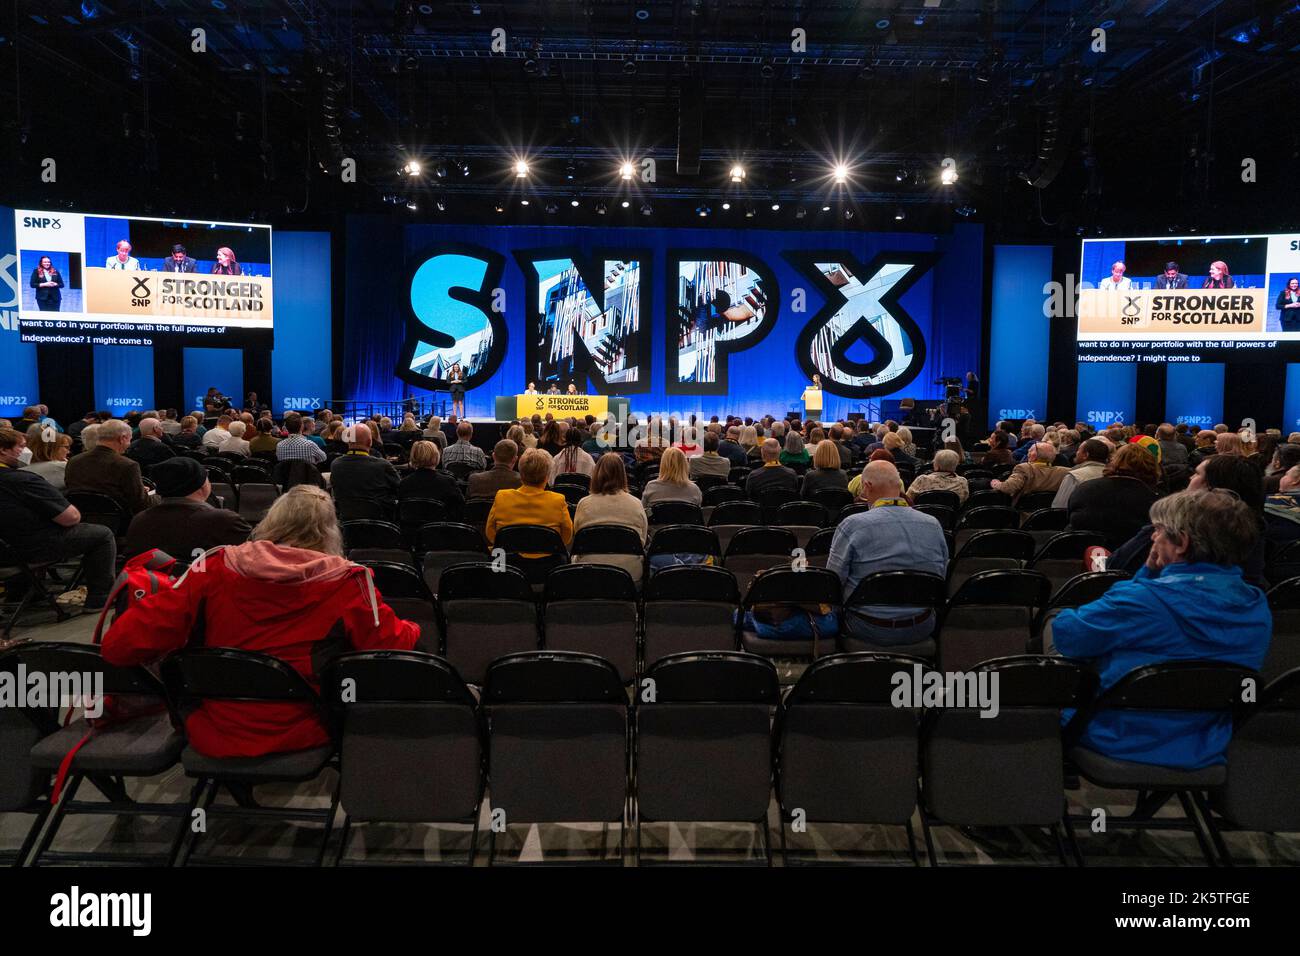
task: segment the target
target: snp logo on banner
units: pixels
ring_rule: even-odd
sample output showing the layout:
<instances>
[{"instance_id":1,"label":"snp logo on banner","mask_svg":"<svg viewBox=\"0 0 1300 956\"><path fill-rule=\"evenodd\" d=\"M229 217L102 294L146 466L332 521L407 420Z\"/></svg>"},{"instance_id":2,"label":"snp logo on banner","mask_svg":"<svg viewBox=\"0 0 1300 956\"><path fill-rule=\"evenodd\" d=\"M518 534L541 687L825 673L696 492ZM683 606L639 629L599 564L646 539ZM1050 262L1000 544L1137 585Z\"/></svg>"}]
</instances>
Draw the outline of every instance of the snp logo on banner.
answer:
<instances>
[{"instance_id":1,"label":"snp logo on banner","mask_svg":"<svg viewBox=\"0 0 1300 956\"><path fill-rule=\"evenodd\" d=\"M282 399L282 407L284 411L295 410L318 410L323 408L323 400L319 397L289 397L287 396Z\"/></svg>"},{"instance_id":2,"label":"snp logo on banner","mask_svg":"<svg viewBox=\"0 0 1300 956\"><path fill-rule=\"evenodd\" d=\"M62 219L58 217L49 217L23 216L23 228L34 229L45 229L62 230Z\"/></svg>"},{"instance_id":3,"label":"snp logo on banner","mask_svg":"<svg viewBox=\"0 0 1300 956\"><path fill-rule=\"evenodd\" d=\"M1124 424L1124 413L1119 411L1091 410L1086 413L1085 419L1089 424Z\"/></svg>"},{"instance_id":4,"label":"snp logo on banner","mask_svg":"<svg viewBox=\"0 0 1300 956\"><path fill-rule=\"evenodd\" d=\"M1007 409L1000 409L998 412L998 419L1026 419L1035 417L1035 410L1031 408L1026 408L1018 409L1011 408Z\"/></svg>"},{"instance_id":5,"label":"snp logo on banner","mask_svg":"<svg viewBox=\"0 0 1300 956\"><path fill-rule=\"evenodd\" d=\"M17 270L17 256L12 252L0 257L0 330L18 332L18 325L19 288Z\"/></svg>"}]
</instances>

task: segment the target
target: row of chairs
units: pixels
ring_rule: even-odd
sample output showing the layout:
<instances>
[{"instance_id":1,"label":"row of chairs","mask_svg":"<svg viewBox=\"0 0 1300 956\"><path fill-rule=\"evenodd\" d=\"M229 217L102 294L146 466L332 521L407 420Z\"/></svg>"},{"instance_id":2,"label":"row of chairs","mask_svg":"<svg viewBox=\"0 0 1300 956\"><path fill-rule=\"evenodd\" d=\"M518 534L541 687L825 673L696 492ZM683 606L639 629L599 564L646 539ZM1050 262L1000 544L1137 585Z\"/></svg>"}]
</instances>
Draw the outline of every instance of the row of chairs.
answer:
<instances>
[{"instance_id":1,"label":"row of chairs","mask_svg":"<svg viewBox=\"0 0 1300 956\"><path fill-rule=\"evenodd\" d=\"M913 864L921 864L911 820L919 810L930 863L940 865L931 832L938 827L1034 826L1052 834L1060 865L1067 866L1066 840L1083 866L1073 824L1092 817L1067 814L1066 774L1075 771L1099 786L1140 793L1134 815L1110 819L1113 827L1192 829L1209 863L1232 863L1223 830L1300 831L1300 669L1265 686L1256 705L1240 705L1242 683L1258 676L1247 669L1209 660L1140 667L1099 696L1095 671L1077 662L1025 654L985 662L974 671L972 685L997 686L996 715L976 696L897 700L898 674L924 681L926 662L900 654L854 653L821 658L783 697L772 662L739 652L679 654L655 663L631 703L610 663L579 652L527 652L494 661L481 695L475 696L446 659L417 652L378 651L343 654L326 666L319 691L288 665L267 655L225 648L188 649L164 660L160 679L142 667L112 668L92 646L45 643L20 646L0 657L0 667L100 673L107 693L153 702L156 712L98 732L72 756L63 799L51 802L50 778L71 746L89 731L83 719L58 729L55 713L3 710L0 811L35 815L13 863L284 863L210 850L188 824L198 807L211 822L223 818L316 824L320 834L308 863L323 863L340 804L344 815L334 862L347 863L354 827L390 824L456 825L471 830L465 863L474 864L484 800L492 807L487 862L495 862L497 832L524 825L577 823L617 825L621 863L630 825L640 863L643 826L674 822L753 824L766 862L772 862L767 814L775 792L782 856L790 863L788 835L818 824L902 826ZM1216 712L1236 718L1226 764L1191 772L1112 760L1076 745L1080 731L1098 712L1110 710ZM209 758L186 744L179 715L203 701L292 702L310 707L332 731L330 743L310 750L255 758ZM162 816L174 828L164 851L142 856L54 849L55 838L69 815ZM329 769L337 774L327 809L256 806L248 796L255 784L312 782ZM195 783L185 803L138 803L129 798L128 780L158 776L179 762ZM1150 808L1175 796L1185 817L1151 817ZM220 789L244 795L235 805L215 803ZM76 799L87 780L106 800ZM1067 708L1079 714L1063 731L1059 715ZM608 856L604 831L597 859Z\"/></svg>"}]
</instances>

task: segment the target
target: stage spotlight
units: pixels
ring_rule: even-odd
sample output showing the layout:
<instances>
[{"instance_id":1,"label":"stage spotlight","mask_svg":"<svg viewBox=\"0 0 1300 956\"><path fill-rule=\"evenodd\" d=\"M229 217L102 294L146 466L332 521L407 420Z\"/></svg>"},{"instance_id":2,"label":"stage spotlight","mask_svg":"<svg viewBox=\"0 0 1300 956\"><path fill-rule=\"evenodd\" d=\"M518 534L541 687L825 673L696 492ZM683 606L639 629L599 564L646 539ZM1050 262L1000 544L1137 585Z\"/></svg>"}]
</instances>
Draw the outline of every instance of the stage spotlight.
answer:
<instances>
[{"instance_id":1,"label":"stage spotlight","mask_svg":"<svg viewBox=\"0 0 1300 956\"><path fill-rule=\"evenodd\" d=\"M527 161L523 159L518 159L514 164L514 171L516 178L526 178L529 173L529 165Z\"/></svg>"},{"instance_id":2,"label":"stage spotlight","mask_svg":"<svg viewBox=\"0 0 1300 956\"><path fill-rule=\"evenodd\" d=\"M605 202L599 200L594 207L597 215L606 215L607 209Z\"/></svg>"},{"instance_id":3,"label":"stage spotlight","mask_svg":"<svg viewBox=\"0 0 1300 956\"><path fill-rule=\"evenodd\" d=\"M629 59L629 60L624 61L622 69L625 75L634 75L637 71L637 65L635 61Z\"/></svg>"},{"instance_id":4,"label":"stage spotlight","mask_svg":"<svg viewBox=\"0 0 1300 956\"><path fill-rule=\"evenodd\" d=\"M464 161L457 161L456 166L462 177L468 177L470 174L470 167L468 163Z\"/></svg>"},{"instance_id":5,"label":"stage spotlight","mask_svg":"<svg viewBox=\"0 0 1300 956\"><path fill-rule=\"evenodd\" d=\"M711 210L707 205L703 204L696 207L697 216L706 217L710 214Z\"/></svg>"},{"instance_id":6,"label":"stage spotlight","mask_svg":"<svg viewBox=\"0 0 1300 956\"><path fill-rule=\"evenodd\" d=\"M943 185L953 185L959 178L955 166L943 166L941 170L940 180Z\"/></svg>"},{"instance_id":7,"label":"stage spotlight","mask_svg":"<svg viewBox=\"0 0 1300 956\"><path fill-rule=\"evenodd\" d=\"M843 163L834 165L833 172L834 182L839 185L844 185L847 181L849 172L847 166Z\"/></svg>"},{"instance_id":8,"label":"stage spotlight","mask_svg":"<svg viewBox=\"0 0 1300 956\"><path fill-rule=\"evenodd\" d=\"M807 214L807 209L802 205L796 207L795 212L795 219L804 219Z\"/></svg>"},{"instance_id":9,"label":"stage spotlight","mask_svg":"<svg viewBox=\"0 0 1300 956\"><path fill-rule=\"evenodd\" d=\"M780 210L781 207L779 202L772 202L770 209L775 212Z\"/></svg>"},{"instance_id":10,"label":"stage spotlight","mask_svg":"<svg viewBox=\"0 0 1300 956\"><path fill-rule=\"evenodd\" d=\"M902 206L897 206L894 212L894 221L904 221L906 214Z\"/></svg>"},{"instance_id":11,"label":"stage spotlight","mask_svg":"<svg viewBox=\"0 0 1300 956\"><path fill-rule=\"evenodd\" d=\"M413 177L418 177L422 171L422 167L421 163L415 160L410 160L402 166L402 172L407 175Z\"/></svg>"},{"instance_id":12,"label":"stage spotlight","mask_svg":"<svg viewBox=\"0 0 1300 956\"><path fill-rule=\"evenodd\" d=\"M567 164L565 168L565 179L572 181L576 176L577 168L575 163L571 160Z\"/></svg>"},{"instance_id":13,"label":"stage spotlight","mask_svg":"<svg viewBox=\"0 0 1300 956\"><path fill-rule=\"evenodd\" d=\"M625 199L621 203L621 207L625 209L630 207L630 201Z\"/></svg>"},{"instance_id":14,"label":"stage spotlight","mask_svg":"<svg viewBox=\"0 0 1300 956\"><path fill-rule=\"evenodd\" d=\"M956 207L955 212L960 216L964 218L969 218L977 213L976 207L966 204Z\"/></svg>"},{"instance_id":15,"label":"stage spotlight","mask_svg":"<svg viewBox=\"0 0 1300 956\"><path fill-rule=\"evenodd\" d=\"M720 207L725 211L730 210L731 206L730 202L723 202Z\"/></svg>"},{"instance_id":16,"label":"stage spotlight","mask_svg":"<svg viewBox=\"0 0 1300 956\"><path fill-rule=\"evenodd\" d=\"M546 204L545 208L546 214L554 214L558 212L558 206L555 202L551 201Z\"/></svg>"},{"instance_id":17,"label":"stage spotlight","mask_svg":"<svg viewBox=\"0 0 1300 956\"><path fill-rule=\"evenodd\" d=\"M576 196L570 199L570 205L576 209L580 204L580 199Z\"/></svg>"},{"instance_id":18,"label":"stage spotlight","mask_svg":"<svg viewBox=\"0 0 1300 956\"><path fill-rule=\"evenodd\" d=\"M909 181L911 177L911 171L905 167L899 167L895 172L895 180L899 183L905 183Z\"/></svg>"},{"instance_id":19,"label":"stage spotlight","mask_svg":"<svg viewBox=\"0 0 1300 956\"><path fill-rule=\"evenodd\" d=\"M448 173L448 169L446 164L440 161L435 168L435 176L440 179L445 179Z\"/></svg>"},{"instance_id":20,"label":"stage spotlight","mask_svg":"<svg viewBox=\"0 0 1300 956\"><path fill-rule=\"evenodd\" d=\"M844 211L844 217L846 221L854 219L854 210L850 208L846 208Z\"/></svg>"},{"instance_id":21,"label":"stage spotlight","mask_svg":"<svg viewBox=\"0 0 1300 956\"><path fill-rule=\"evenodd\" d=\"M730 178L732 183L739 183L743 181L745 177L745 170L743 166L739 164L734 164L730 170Z\"/></svg>"},{"instance_id":22,"label":"stage spotlight","mask_svg":"<svg viewBox=\"0 0 1300 956\"><path fill-rule=\"evenodd\" d=\"M524 198L519 201L522 206L528 206L531 204L529 199Z\"/></svg>"},{"instance_id":23,"label":"stage spotlight","mask_svg":"<svg viewBox=\"0 0 1300 956\"><path fill-rule=\"evenodd\" d=\"M751 204L747 204L745 208L745 218L754 218L756 215L756 211L755 207Z\"/></svg>"},{"instance_id":24,"label":"stage spotlight","mask_svg":"<svg viewBox=\"0 0 1300 956\"><path fill-rule=\"evenodd\" d=\"M435 201L436 208L440 212L444 212L446 209L446 200L442 197L438 197Z\"/></svg>"},{"instance_id":25,"label":"stage spotlight","mask_svg":"<svg viewBox=\"0 0 1300 956\"><path fill-rule=\"evenodd\" d=\"M630 162L623 162L620 167L620 176L623 181L630 181L634 178L635 170L634 165Z\"/></svg>"},{"instance_id":26,"label":"stage spotlight","mask_svg":"<svg viewBox=\"0 0 1300 956\"><path fill-rule=\"evenodd\" d=\"M643 202L640 207L640 211L643 216L650 216L653 212L653 206L648 202Z\"/></svg>"},{"instance_id":27,"label":"stage spotlight","mask_svg":"<svg viewBox=\"0 0 1300 956\"><path fill-rule=\"evenodd\" d=\"M495 212L499 213L503 213L505 210L505 206L501 201L497 201L494 205Z\"/></svg>"},{"instance_id":28,"label":"stage spotlight","mask_svg":"<svg viewBox=\"0 0 1300 956\"><path fill-rule=\"evenodd\" d=\"M407 209L411 211L417 211L418 206L417 202L413 199L409 199L405 204Z\"/></svg>"}]
</instances>

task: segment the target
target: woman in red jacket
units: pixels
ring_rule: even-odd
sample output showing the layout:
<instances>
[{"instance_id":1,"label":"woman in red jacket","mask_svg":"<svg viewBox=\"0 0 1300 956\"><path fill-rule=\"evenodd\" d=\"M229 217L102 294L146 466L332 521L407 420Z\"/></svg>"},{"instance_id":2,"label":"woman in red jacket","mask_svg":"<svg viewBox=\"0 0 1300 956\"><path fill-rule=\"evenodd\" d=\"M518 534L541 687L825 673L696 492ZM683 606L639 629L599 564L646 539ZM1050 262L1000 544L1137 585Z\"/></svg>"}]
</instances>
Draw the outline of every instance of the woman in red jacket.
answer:
<instances>
[{"instance_id":1,"label":"woman in red jacket","mask_svg":"<svg viewBox=\"0 0 1300 956\"><path fill-rule=\"evenodd\" d=\"M318 643L342 633L354 649L413 649L421 633L417 624L399 619L377 593L369 570L342 558L342 540L332 501L322 489L299 484L278 499L245 544L215 549L198 561L170 589L141 600L115 621L103 640L103 658L116 666L150 663L186 646L200 613L204 619L204 645L268 653L284 661L315 685L311 654ZM329 738L314 709L305 704L206 701L185 719L188 741L201 753L216 758L250 756L307 749L327 743Z\"/></svg>"}]
</instances>

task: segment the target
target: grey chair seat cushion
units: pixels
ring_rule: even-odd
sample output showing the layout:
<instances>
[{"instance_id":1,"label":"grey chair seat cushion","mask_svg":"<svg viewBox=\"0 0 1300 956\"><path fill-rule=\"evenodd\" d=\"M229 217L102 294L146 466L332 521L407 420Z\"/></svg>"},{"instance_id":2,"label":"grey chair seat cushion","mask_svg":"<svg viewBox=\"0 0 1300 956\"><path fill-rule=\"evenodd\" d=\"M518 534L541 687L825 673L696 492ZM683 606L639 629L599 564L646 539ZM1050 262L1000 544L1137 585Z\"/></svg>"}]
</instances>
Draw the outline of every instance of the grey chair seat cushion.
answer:
<instances>
[{"instance_id":1,"label":"grey chair seat cushion","mask_svg":"<svg viewBox=\"0 0 1300 956\"><path fill-rule=\"evenodd\" d=\"M1185 770L1113 759L1084 747L1073 747L1069 753L1069 759L1090 782L1113 789L1199 789L1220 787L1225 782L1227 774L1226 765L1220 764L1197 770Z\"/></svg>"},{"instance_id":2,"label":"grey chair seat cushion","mask_svg":"<svg viewBox=\"0 0 1300 956\"><path fill-rule=\"evenodd\" d=\"M843 651L848 652L864 651L869 652L892 653L915 656L929 659L933 659L937 651L935 641L931 638L915 643L899 645L881 645L868 642L850 635L841 634L840 641Z\"/></svg>"},{"instance_id":3,"label":"grey chair seat cushion","mask_svg":"<svg viewBox=\"0 0 1300 956\"><path fill-rule=\"evenodd\" d=\"M253 757L216 758L203 755L191 747L186 746L180 758L187 774L193 777L213 776L225 780L248 782L303 781L315 778L335 753L332 744L304 750Z\"/></svg>"},{"instance_id":4,"label":"grey chair seat cushion","mask_svg":"<svg viewBox=\"0 0 1300 956\"><path fill-rule=\"evenodd\" d=\"M127 776L150 776L161 772L174 765L184 747L184 735L174 729L167 712L136 718L113 726L95 730L90 738L77 752L70 766L73 773L108 773ZM84 718L75 721L43 739L32 748L31 763L40 769L57 770L66 756L92 729Z\"/></svg>"}]
</instances>

